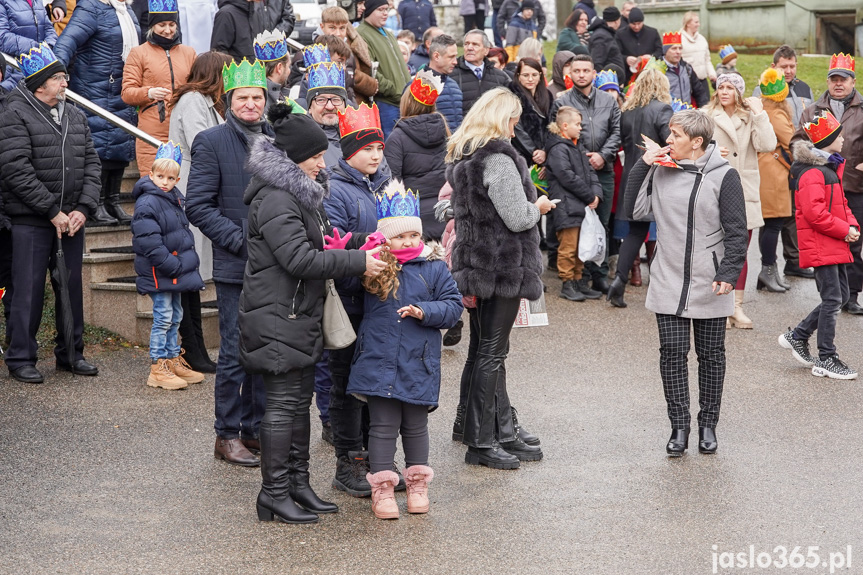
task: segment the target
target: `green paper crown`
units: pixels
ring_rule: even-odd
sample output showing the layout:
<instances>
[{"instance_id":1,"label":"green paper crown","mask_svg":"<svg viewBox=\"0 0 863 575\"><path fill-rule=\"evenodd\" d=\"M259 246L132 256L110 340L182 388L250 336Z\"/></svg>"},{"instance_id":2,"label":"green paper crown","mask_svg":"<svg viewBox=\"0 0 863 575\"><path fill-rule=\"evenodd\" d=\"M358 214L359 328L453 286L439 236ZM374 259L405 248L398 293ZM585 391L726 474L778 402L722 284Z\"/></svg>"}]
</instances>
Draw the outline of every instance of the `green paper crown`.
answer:
<instances>
[{"instance_id":1,"label":"green paper crown","mask_svg":"<svg viewBox=\"0 0 863 575\"><path fill-rule=\"evenodd\" d=\"M267 89L267 84L266 71L263 63L259 61L251 63L245 57L240 64L233 62L229 65L223 67L223 76L224 92L226 93L237 88L258 88Z\"/></svg>"}]
</instances>

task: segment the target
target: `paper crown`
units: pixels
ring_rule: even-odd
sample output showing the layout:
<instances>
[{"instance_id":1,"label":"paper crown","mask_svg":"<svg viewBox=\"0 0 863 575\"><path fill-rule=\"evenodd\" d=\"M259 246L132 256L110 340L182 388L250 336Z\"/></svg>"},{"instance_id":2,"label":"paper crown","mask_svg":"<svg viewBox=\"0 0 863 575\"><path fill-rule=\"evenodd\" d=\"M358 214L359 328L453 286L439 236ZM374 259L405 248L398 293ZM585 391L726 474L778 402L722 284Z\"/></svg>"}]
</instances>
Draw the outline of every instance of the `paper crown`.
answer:
<instances>
[{"instance_id":1,"label":"paper crown","mask_svg":"<svg viewBox=\"0 0 863 575\"><path fill-rule=\"evenodd\" d=\"M565 89L568 90L572 89L574 87L574 83L569 75L565 75L564 80Z\"/></svg>"},{"instance_id":2,"label":"paper crown","mask_svg":"<svg viewBox=\"0 0 863 575\"><path fill-rule=\"evenodd\" d=\"M675 99L671 101L671 106L674 113L676 113L684 110L688 110L693 108L691 104L683 101L679 99Z\"/></svg>"},{"instance_id":3,"label":"paper crown","mask_svg":"<svg viewBox=\"0 0 863 575\"><path fill-rule=\"evenodd\" d=\"M323 44L315 44L307 46L303 50L303 54L304 64L306 68L326 62L331 62L331 57L327 45Z\"/></svg>"},{"instance_id":4,"label":"paper crown","mask_svg":"<svg viewBox=\"0 0 863 575\"><path fill-rule=\"evenodd\" d=\"M729 45L725 45L720 47L719 56L723 64L727 64L731 60L737 57L737 54L733 46Z\"/></svg>"},{"instance_id":5,"label":"paper crown","mask_svg":"<svg viewBox=\"0 0 863 575\"><path fill-rule=\"evenodd\" d=\"M840 123L829 110L823 110L820 114L814 117L812 122L807 122L803 124L803 128L809 138L816 146L829 137L842 127Z\"/></svg>"},{"instance_id":6,"label":"paper crown","mask_svg":"<svg viewBox=\"0 0 863 575\"><path fill-rule=\"evenodd\" d=\"M149 0L148 5L149 13L178 13L178 4L177 0Z\"/></svg>"},{"instance_id":7,"label":"paper crown","mask_svg":"<svg viewBox=\"0 0 863 575\"><path fill-rule=\"evenodd\" d=\"M345 89L345 68L341 63L324 62L312 66L308 68L308 89L319 88L326 88L328 87Z\"/></svg>"},{"instance_id":8,"label":"paper crown","mask_svg":"<svg viewBox=\"0 0 863 575\"><path fill-rule=\"evenodd\" d=\"M32 48L27 52L20 55L18 60L21 70L25 77L29 78L58 60L50 47L47 43L42 43Z\"/></svg>"},{"instance_id":9,"label":"paper crown","mask_svg":"<svg viewBox=\"0 0 863 575\"><path fill-rule=\"evenodd\" d=\"M668 32L664 34L662 38L663 46L670 46L675 45L682 44L682 35L680 31L675 32Z\"/></svg>"},{"instance_id":10,"label":"paper crown","mask_svg":"<svg viewBox=\"0 0 863 575\"><path fill-rule=\"evenodd\" d=\"M828 77L836 72L843 72L841 71L849 72L853 75L855 75L855 61L853 56L842 53L832 55L829 67Z\"/></svg>"},{"instance_id":11,"label":"paper crown","mask_svg":"<svg viewBox=\"0 0 863 575\"><path fill-rule=\"evenodd\" d=\"M172 141L165 142L158 147L155 158L156 160L163 159L170 159L174 161L178 164L182 164L182 152L181 147L179 144Z\"/></svg>"},{"instance_id":12,"label":"paper crown","mask_svg":"<svg viewBox=\"0 0 863 575\"><path fill-rule=\"evenodd\" d=\"M267 89L267 84L266 71L263 62L257 62L251 63L244 57L241 63L231 62L231 64L223 66L223 80L225 93L237 88L258 88Z\"/></svg>"},{"instance_id":13,"label":"paper crown","mask_svg":"<svg viewBox=\"0 0 863 575\"><path fill-rule=\"evenodd\" d=\"M393 178L381 192L376 192L375 196L377 208L377 217L378 221L385 220L389 218L406 217L420 217L420 205L419 194L411 190L406 190L402 182Z\"/></svg>"},{"instance_id":14,"label":"paper crown","mask_svg":"<svg viewBox=\"0 0 863 575\"><path fill-rule=\"evenodd\" d=\"M423 69L416 74L410 86L410 90L411 94L416 101L427 106L433 106L443 89L443 84L442 80L429 70Z\"/></svg>"},{"instance_id":15,"label":"paper crown","mask_svg":"<svg viewBox=\"0 0 863 575\"><path fill-rule=\"evenodd\" d=\"M530 173L531 179L538 192L544 195L548 195L548 184L547 180L541 178L540 175L541 168L537 165L533 164L530 169Z\"/></svg>"},{"instance_id":16,"label":"paper crown","mask_svg":"<svg viewBox=\"0 0 863 575\"><path fill-rule=\"evenodd\" d=\"M762 97L779 102L783 101L788 95L789 89L785 79L784 74L776 69L771 67L765 70L760 77L760 86Z\"/></svg>"},{"instance_id":17,"label":"paper crown","mask_svg":"<svg viewBox=\"0 0 863 575\"><path fill-rule=\"evenodd\" d=\"M382 130L378 107L374 103L370 108L366 103L361 103L356 109L348 105L344 111L339 110L339 134L341 138L364 129L373 129Z\"/></svg>"},{"instance_id":18,"label":"paper crown","mask_svg":"<svg viewBox=\"0 0 863 575\"><path fill-rule=\"evenodd\" d=\"M284 33L280 30L276 29L272 31L265 31L257 35L254 40L254 48L256 60L267 62L279 60L286 57L288 53L287 41Z\"/></svg>"},{"instance_id":19,"label":"paper crown","mask_svg":"<svg viewBox=\"0 0 863 575\"><path fill-rule=\"evenodd\" d=\"M619 93L621 92L616 72L610 69L601 71L597 74L594 80L594 85L597 89L602 90L615 89Z\"/></svg>"}]
</instances>

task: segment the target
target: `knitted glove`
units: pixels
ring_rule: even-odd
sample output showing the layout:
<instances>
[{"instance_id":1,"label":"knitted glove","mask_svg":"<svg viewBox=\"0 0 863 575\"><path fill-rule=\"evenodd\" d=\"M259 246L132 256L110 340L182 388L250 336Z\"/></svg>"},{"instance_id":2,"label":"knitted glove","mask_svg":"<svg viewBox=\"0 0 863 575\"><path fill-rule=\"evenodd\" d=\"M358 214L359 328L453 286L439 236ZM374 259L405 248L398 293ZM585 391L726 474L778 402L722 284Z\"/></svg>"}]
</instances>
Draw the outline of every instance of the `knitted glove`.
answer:
<instances>
[{"instance_id":1,"label":"knitted glove","mask_svg":"<svg viewBox=\"0 0 863 575\"><path fill-rule=\"evenodd\" d=\"M434 207L435 217L438 221L444 223L454 218L454 212L451 206L450 200L442 200L437 202Z\"/></svg>"},{"instance_id":2,"label":"knitted glove","mask_svg":"<svg viewBox=\"0 0 863 575\"><path fill-rule=\"evenodd\" d=\"M339 230L334 227L333 237L326 235L324 237L325 243L324 250L337 249L345 249L345 247L352 236L352 232L348 232L344 237L340 237Z\"/></svg>"},{"instance_id":3,"label":"knitted glove","mask_svg":"<svg viewBox=\"0 0 863 575\"><path fill-rule=\"evenodd\" d=\"M375 231L368 236L367 240L364 245L359 248L366 251L373 249L378 246L386 243L386 238L380 231Z\"/></svg>"}]
</instances>

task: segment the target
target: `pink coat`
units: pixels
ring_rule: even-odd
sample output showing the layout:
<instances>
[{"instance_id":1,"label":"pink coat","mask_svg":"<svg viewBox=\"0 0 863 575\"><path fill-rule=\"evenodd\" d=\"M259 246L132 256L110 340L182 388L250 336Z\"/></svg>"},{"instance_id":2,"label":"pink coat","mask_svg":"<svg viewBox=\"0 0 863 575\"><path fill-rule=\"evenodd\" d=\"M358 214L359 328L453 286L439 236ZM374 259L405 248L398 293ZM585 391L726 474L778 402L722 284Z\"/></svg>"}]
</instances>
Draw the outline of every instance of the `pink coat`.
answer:
<instances>
[{"instance_id":1,"label":"pink coat","mask_svg":"<svg viewBox=\"0 0 863 575\"><path fill-rule=\"evenodd\" d=\"M452 219L447 222L446 227L442 236L441 242L445 250L445 260L450 269L452 264L452 252L456 241L455 224L455 220ZM453 190L449 183L445 182L439 193L439 201L444 200L449 200L452 194ZM476 308L476 296L466 295L462 295L462 301L465 307L470 308Z\"/></svg>"}]
</instances>

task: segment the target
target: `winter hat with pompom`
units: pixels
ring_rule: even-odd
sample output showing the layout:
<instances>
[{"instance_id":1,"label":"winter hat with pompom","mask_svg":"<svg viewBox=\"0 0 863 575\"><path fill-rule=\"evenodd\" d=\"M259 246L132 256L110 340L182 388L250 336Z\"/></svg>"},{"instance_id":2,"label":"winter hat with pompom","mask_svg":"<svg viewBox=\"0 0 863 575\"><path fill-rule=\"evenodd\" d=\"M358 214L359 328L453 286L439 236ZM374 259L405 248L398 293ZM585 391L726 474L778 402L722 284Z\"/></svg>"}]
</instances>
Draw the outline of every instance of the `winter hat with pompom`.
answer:
<instances>
[{"instance_id":1,"label":"winter hat with pompom","mask_svg":"<svg viewBox=\"0 0 863 575\"><path fill-rule=\"evenodd\" d=\"M296 113L289 104L279 103L269 108L267 117L275 132L274 145L285 152L292 161L298 164L328 149L329 144L326 134L318 124L309 116L303 113Z\"/></svg>"}]
</instances>

